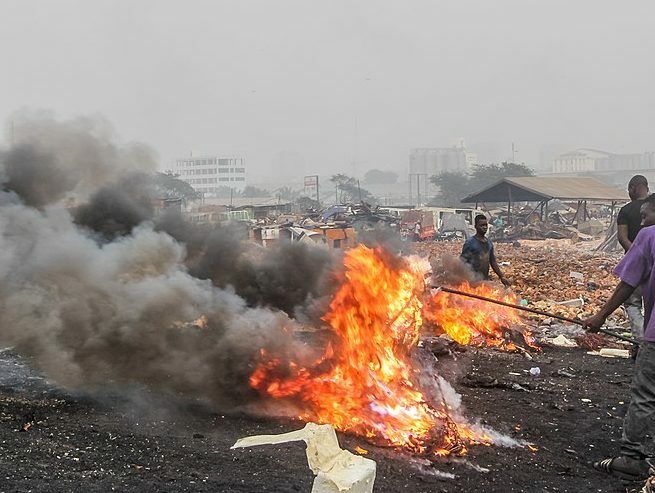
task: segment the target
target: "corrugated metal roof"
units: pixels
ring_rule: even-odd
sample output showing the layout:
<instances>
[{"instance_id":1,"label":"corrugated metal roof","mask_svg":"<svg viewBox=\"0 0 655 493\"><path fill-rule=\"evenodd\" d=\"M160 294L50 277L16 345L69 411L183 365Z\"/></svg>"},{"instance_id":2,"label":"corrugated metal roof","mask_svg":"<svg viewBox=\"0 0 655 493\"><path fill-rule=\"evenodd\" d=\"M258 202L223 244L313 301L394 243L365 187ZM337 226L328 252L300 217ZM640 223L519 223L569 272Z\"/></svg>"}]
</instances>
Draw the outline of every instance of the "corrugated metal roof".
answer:
<instances>
[{"instance_id":1,"label":"corrugated metal roof","mask_svg":"<svg viewBox=\"0 0 655 493\"><path fill-rule=\"evenodd\" d=\"M502 180L462 199L462 203L489 202L507 202L511 196L511 201L538 201L556 198L562 200L572 200L619 201L629 201L627 192L612 186L607 185L593 177L509 177Z\"/></svg>"}]
</instances>

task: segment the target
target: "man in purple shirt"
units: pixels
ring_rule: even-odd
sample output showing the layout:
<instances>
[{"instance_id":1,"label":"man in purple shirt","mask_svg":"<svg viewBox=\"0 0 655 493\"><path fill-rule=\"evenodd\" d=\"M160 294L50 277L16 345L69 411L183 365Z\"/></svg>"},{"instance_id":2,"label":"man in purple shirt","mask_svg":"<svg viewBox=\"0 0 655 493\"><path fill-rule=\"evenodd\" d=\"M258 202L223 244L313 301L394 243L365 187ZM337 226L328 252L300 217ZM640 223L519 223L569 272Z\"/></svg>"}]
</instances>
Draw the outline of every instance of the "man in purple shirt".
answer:
<instances>
[{"instance_id":1,"label":"man in purple shirt","mask_svg":"<svg viewBox=\"0 0 655 493\"><path fill-rule=\"evenodd\" d=\"M644 301L644 340L638 351L631 387L631 400L625 417L619 457L605 459L594 464L595 468L626 480L638 480L647 477L650 464L655 466L655 458L647 456L644 442L655 438L655 319L652 315L655 301L655 195L650 195L641 207L642 226L633 243L613 272L619 277L620 281L614 292L602 308L594 315L584 321L584 327L592 332L601 327L609 315L615 310L633 293L636 288L641 287Z\"/></svg>"}]
</instances>

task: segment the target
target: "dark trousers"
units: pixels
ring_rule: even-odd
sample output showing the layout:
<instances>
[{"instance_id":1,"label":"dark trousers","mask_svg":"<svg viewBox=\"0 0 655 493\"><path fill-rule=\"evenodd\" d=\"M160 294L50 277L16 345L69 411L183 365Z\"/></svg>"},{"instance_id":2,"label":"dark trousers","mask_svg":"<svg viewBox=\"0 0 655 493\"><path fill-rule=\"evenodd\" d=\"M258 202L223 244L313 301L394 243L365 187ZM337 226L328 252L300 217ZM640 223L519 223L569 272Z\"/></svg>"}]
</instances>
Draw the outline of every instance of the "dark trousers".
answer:
<instances>
[{"instance_id":1,"label":"dark trousers","mask_svg":"<svg viewBox=\"0 0 655 493\"><path fill-rule=\"evenodd\" d=\"M653 447L653 438L655 434L655 342L645 342L640 346L635 365L631 386L631 400L623 424L623 434L621 442L621 455L640 459L646 457Z\"/></svg>"}]
</instances>

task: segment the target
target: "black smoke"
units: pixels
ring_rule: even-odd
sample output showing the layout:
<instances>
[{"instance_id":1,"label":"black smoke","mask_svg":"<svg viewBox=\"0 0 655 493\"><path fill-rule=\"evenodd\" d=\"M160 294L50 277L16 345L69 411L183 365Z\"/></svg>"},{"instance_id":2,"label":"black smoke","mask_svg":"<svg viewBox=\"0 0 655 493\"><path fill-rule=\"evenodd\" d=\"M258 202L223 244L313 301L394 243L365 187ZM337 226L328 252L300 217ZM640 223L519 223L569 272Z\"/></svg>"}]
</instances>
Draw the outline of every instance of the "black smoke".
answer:
<instances>
[{"instance_id":1,"label":"black smoke","mask_svg":"<svg viewBox=\"0 0 655 493\"><path fill-rule=\"evenodd\" d=\"M74 212L75 223L96 233L105 241L110 241L118 237L130 234L135 227L147 220L151 220L154 215L152 183L153 176L135 173L121 179L117 183L104 186L93 194L86 203L78 207Z\"/></svg>"},{"instance_id":2,"label":"black smoke","mask_svg":"<svg viewBox=\"0 0 655 493\"><path fill-rule=\"evenodd\" d=\"M207 400L216 408L226 408L255 398L247 383L262 347L281 355L286 351L303 352L289 330L297 324L294 313L308 314L333 289L330 274L335 259L326 249L312 245L291 244L265 249L247 241L247 231L238 227L194 226L173 213L158 215L152 205L158 194L152 174L154 153L141 145L119 145L103 120L81 119L60 122L48 116L24 115L17 127L17 144L0 155L0 231L0 344L13 346L51 379L67 388L86 389L140 385Z\"/></svg>"},{"instance_id":3,"label":"black smoke","mask_svg":"<svg viewBox=\"0 0 655 493\"><path fill-rule=\"evenodd\" d=\"M57 155L42 151L35 147L27 145L20 145L4 153L1 158L2 166L5 174L3 188L7 191L15 192L28 206L40 208L52 202L63 199L67 193L73 190L77 181L59 165Z\"/></svg>"}]
</instances>

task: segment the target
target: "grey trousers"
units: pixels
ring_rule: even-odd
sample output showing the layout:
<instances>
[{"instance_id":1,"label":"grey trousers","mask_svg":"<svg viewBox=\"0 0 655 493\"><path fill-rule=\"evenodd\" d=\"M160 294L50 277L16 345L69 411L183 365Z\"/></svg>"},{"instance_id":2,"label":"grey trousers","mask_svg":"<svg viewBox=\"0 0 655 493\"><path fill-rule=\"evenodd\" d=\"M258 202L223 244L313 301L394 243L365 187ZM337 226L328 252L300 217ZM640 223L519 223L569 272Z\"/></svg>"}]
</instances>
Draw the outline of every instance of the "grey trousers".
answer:
<instances>
[{"instance_id":1,"label":"grey trousers","mask_svg":"<svg viewBox=\"0 0 655 493\"><path fill-rule=\"evenodd\" d=\"M640 346L635 365L631 386L631 400L624 420L621 444L621 455L641 459L652 454L653 444L653 438L655 434L655 343L646 341Z\"/></svg>"},{"instance_id":2,"label":"grey trousers","mask_svg":"<svg viewBox=\"0 0 655 493\"><path fill-rule=\"evenodd\" d=\"M632 294L623 305L626 311L630 324L632 334L635 339L639 342L643 341L644 331L644 317L642 309L643 304L642 301L642 294L641 287L637 287Z\"/></svg>"}]
</instances>

